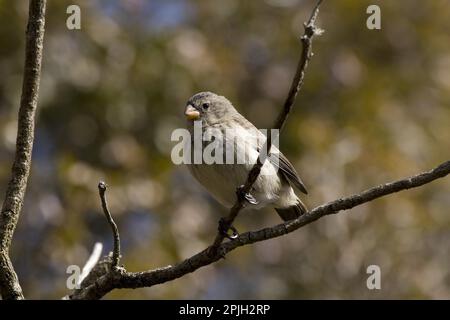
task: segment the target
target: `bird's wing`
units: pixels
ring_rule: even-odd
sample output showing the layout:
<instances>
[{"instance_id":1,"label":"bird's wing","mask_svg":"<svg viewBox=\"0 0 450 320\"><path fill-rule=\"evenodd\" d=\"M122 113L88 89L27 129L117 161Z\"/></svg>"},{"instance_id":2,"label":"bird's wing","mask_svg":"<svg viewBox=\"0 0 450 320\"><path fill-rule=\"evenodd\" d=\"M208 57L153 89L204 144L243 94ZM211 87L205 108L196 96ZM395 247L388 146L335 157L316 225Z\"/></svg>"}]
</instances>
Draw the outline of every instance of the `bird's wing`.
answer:
<instances>
[{"instance_id":1,"label":"bird's wing","mask_svg":"<svg viewBox=\"0 0 450 320\"><path fill-rule=\"evenodd\" d=\"M288 180L288 182L292 184L305 194L308 193L306 188L292 164L289 161L281 152L277 153L278 157L278 161L276 161L276 156L272 155L268 157L269 161L279 169L281 174Z\"/></svg>"},{"instance_id":2,"label":"bird's wing","mask_svg":"<svg viewBox=\"0 0 450 320\"><path fill-rule=\"evenodd\" d=\"M272 146L271 154L268 158L271 164L277 167L284 178L291 184L292 184L302 192L306 195L308 193L306 188L304 184L300 178L294 167L286 157L275 146ZM259 139L259 145L257 150L259 153L264 143L266 138L263 133L258 130L264 138Z\"/></svg>"},{"instance_id":3,"label":"bird's wing","mask_svg":"<svg viewBox=\"0 0 450 320\"><path fill-rule=\"evenodd\" d=\"M302 192L306 195L308 193L306 188L295 169L288 159L274 146L272 146L271 154L268 159L272 165L276 166L279 170L280 174L291 184L292 184ZM243 125L246 130L250 130L260 137L257 142L258 146L256 148L259 153L267 137L259 130L249 121L244 117L240 115L240 120L245 125ZM278 162L277 159L277 154L278 156Z\"/></svg>"}]
</instances>

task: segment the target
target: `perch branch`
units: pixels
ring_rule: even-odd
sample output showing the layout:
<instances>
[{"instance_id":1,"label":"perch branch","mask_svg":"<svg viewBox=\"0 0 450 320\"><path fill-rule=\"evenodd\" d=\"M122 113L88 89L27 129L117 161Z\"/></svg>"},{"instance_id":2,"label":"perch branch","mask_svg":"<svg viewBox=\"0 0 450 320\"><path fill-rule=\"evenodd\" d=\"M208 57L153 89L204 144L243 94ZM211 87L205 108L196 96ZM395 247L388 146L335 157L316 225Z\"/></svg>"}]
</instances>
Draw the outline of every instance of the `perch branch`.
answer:
<instances>
[{"instance_id":1,"label":"perch branch","mask_svg":"<svg viewBox=\"0 0 450 320\"><path fill-rule=\"evenodd\" d=\"M112 290L120 288L137 288L148 287L174 280L219 260L227 254L238 247L282 236L292 232L327 215L335 214L343 210L347 210L386 195L404 190L421 186L450 174L450 161L447 161L434 169L414 176L375 187L354 195L327 203L317 207L305 214L294 220L285 222L275 226L256 231L246 232L227 242L223 243L224 235L219 232L211 246L175 265L141 272L128 272L122 268L118 268L116 272L109 272L99 276L91 283L81 289L74 292L69 298L74 299L99 299ZM313 36L321 33L320 29L316 28L314 24L318 14L319 7L322 1L318 1L309 20L305 25L305 35L301 38L303 46L301 57L283 109L277 119L274 128L282 129L295 101L296 96L303 83L307 65L312 55L311 46ZM238 198L225 221L223 228L230 228L234 220L244 205L244 200L239 196L239 192L248 193L258 176L265 160L270 151L271 139L270 134L266 141L268 152L260 155L259 159L250 172L245 185L238 192Z\"/></svg>"},{"instance_id":2,"label":"perch branch","mask_svg":"<svg viewBox=\"0 0 450 320\"><path fill-rule=\"evenodd\" d=\"M450 174L450 160L431 170L396 181L376 186L354 195L332 201L314 208L307 213L294 220L256 231L252 231L241 234L236 239L220 244L213 256L210 247L175 265L142 272L129 272L123 271L105 275L100 277L92 284L72 295L70 299L99 299L112 290L118 288L136 288L149 287L179 278L200 268L216 262L228 253L237 248L246 245L282 236L292 232L327 215L335 214L341 211L350 209L381 197L401 191L422 186Z\"/></svg>"},{"instance_id":3,"label":"perch branch","mask_svg":"<svg viewBox=\"0 0 450 320\"><path fill-rule=\"evenodd\" d=\"M0 293L4 299L24 299L23 293L9 256L9 250L13 236L23 204L30 169L34 137L35 115L38 99L44 33L46 0L29 0L29 15L26 33L25 58L21 100L19 110L15 157L12 168L11 178L8 185L0 216Z\"/></svg>"},{"instance_id":4,"label":"perch branch","mask_svg":"<svg viewBox=\"0 0 450 320\"><path fill-rule=\"evenodd\" d=\"M320 35L323 31L315 26L316 21L322 0L319 0L313 10L308 22L304 24L304 34L301 38L302 45L302 49L296 72L290 87L289 92L282 109L273 127L278 134L282 130L295 102L296 97L304 82L305 73L308 63L312 56L312 40L315 35ZM272 130L268 130L267 138L261 150L267 150L267 152L260 152L256 162L249 173L245 185L237 189L237 199L226 218L222 220L219 226L219 231L211 248L211 254L214 255L216 250L224 240L225 236L221 230L227 231L232 225L238 214L245 207L245 198L239 195L250 193L252 187L259 175L262 167L267 157L270 153L273 137L270 135Z\"/></svg>"}]
</instances>

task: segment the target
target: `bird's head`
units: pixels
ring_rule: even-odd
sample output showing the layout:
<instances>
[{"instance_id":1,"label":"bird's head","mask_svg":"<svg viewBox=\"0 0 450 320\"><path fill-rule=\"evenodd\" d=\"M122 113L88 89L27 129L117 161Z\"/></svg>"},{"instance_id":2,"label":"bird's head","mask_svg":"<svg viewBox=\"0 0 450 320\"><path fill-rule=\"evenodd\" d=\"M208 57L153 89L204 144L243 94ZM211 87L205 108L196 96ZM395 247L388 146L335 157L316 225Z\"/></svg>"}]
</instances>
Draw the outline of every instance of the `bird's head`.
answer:
<instances>
[{"instance_id":1,"label":"bird's head","mask_svg":"<svg viewBox=\"0 0 450 320\"><path fill-rule=\"evenodd\" d=\"M187 102L185 110L185 115L189 122L200 120L206 125L212 125L217 124L237 114L237 112L229 100L224 97L211 92L202 92L196 94L190 98Z\"/></svg>"}]
</instances>

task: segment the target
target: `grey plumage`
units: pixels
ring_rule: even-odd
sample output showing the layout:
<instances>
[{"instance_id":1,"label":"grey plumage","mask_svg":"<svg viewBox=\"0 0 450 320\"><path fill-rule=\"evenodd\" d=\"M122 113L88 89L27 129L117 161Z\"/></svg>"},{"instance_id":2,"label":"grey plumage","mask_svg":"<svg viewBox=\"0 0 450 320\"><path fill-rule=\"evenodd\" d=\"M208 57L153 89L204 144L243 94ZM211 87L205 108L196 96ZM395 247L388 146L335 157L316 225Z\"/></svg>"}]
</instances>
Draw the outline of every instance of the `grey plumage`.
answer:
<instances>
[{"instance_id":1,"label":"grey plumage","mask_svg":"<svg viewBox=\"0 0 450 320\"><path fill-rule=\"evenodd\" d=\"M209 92L202 92L195 95L188 100L185 115L192 114L201 121L203 130L215 130L214 137L218 144L222 145L226 153L234 153L233 158L245 155L245 161L240 164L222 164L218 163L206 164L189 164L188 168L193 175L220 203L229 208L236 202L236 187L245 183L249 172L253 166L265 141L266 137L250 122L241 115L225 97ZM253 186L251 193L258 203L249 207L257 209L268 206L274 207L283 220L291 220L296 218L307 211L306 207L296 195L292 187L294 187L306 194L307 190L295 169L289 161L276 147L272 146L271 154L278 155L278 161L274 161L274 157L269 157L262 167L261 173ZM186 122L193 138L194 123L192 118Z\"/></svg>"}]
</instances>

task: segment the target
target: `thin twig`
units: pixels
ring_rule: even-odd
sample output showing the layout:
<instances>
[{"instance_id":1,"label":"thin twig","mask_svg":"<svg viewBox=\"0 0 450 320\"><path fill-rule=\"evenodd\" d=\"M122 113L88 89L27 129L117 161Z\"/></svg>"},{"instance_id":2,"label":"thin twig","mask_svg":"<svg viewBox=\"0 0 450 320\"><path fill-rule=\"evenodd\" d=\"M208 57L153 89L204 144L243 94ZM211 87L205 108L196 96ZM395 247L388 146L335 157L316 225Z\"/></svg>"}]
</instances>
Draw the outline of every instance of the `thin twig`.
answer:
<instances>
[{"instance_id":1,"label":"thin twig","mask_svg":"<svg viewBox=\"0 0 450 320\"><path fill-rule=\"evenodd\" d=\"M100 258L102 253L103 247L102 243L98 242L94 244L94 246L93 250L85 265L84 266L77 282L78 287L82 282L89 274L98 262Z\"/></svg>"},{"instance_id":2,"label":"thin twig","mask_svg":"<svg viewBox=\"0 0 450 320\"><path fill-rule=\"evenodd\" d=\"M26 34L25 58L22 93L19 112L15 159L12 168L12 172L1 211L0 218L0 292L3 299L24 299L23 293L9 256L9 250L13 236L23 204L24 198L31 166L31 161L34 137L35 113L37 107L41 68L44 32L46 0L31 0L29 4L29 16Z\"/></svg>"},{"instance_id":3,"label":"thin twig","mask_svg":"<svg viewBox=\"0 0 450 320\"><path fill-rule=\"evenodd\" d=\"M90 275L91 271L95 268L101 257L103 247L102 243L98 242L97 241L94 245L92 252L85 264L79 277L76 282L76 287L81 289L81 285L86 278ZM67 295L62 298L62 300L69 300L71 296Z\"/></svg>"},{"instance_id":4,"label":"thin twig","mask_svg":"<svg viewBox=\"0 0 450 320\"><path fill-rule=\"evenodd\" d=\"M304 82L305 73L308 63L312 56L312 40L315 35L319 35L324 31L314 26L319 12L319 7L323 0L319 0L313 10L308 22L304 24L305 33L301 38L302 48L300 59L297 66L296 72L290 87L288 95L273 127L277 135L282 130L295 102L296 97ZM276 138L271 136L272 130L268 130L267 138L261 150L268 150L265 152L260 152L256 162L250 171L247 178L246 182L242 188L237 190L238 195L235 203L230 210L229 214L222 222L219 228L227 231L231 226L239 213L245 207L245 199L239 197L239 193L246 194L250 192L260 173L263 165L267 157L270 153L273 139ZM221 244L225 236L220 229L217 235L211 248L211 253L215 255L215 250Z\"/></svg>"},{"instance_id":5,"label":"thin twig","mask_svg":"<svg viewBox=\"0 0 450 320\"><path fill-rule=\"evenodd\" d=\"M113 277L106 275L99 278L92 284L72 295L70 299L99 299L112 290L117 288L136 288L149 287L179 278L200 268L216 262L229 252L239 247L285 235L294 231L327 215L335 214L343 210L348 210L381 197L401 191L422 186L450 174L450 161L446 161L432 170L389 183L384 184L368 189L360 193L323 204L294 220L260 230L243 233L236 239L221 244L212 256L210 247L175 265L142 272L129 272L117 273Z\"/></svg>"},{"instance_id":6,"label":"thin twig","mask_svg":"<svg viewBox=\"0 0 450 320\"><path fill-rule=\"evenodd\" d=\"M106 198L105 193L107 189L107 186L105 182L101 181L98 185L98 188L102 206L105 215L111 227L113 234L114 241L114 245L112 261L112 265L113 269L119 265L120 259L120 239L119 232L117 226L112 217L108 208L107 202Z\"/></svg>"}]
</instances>

